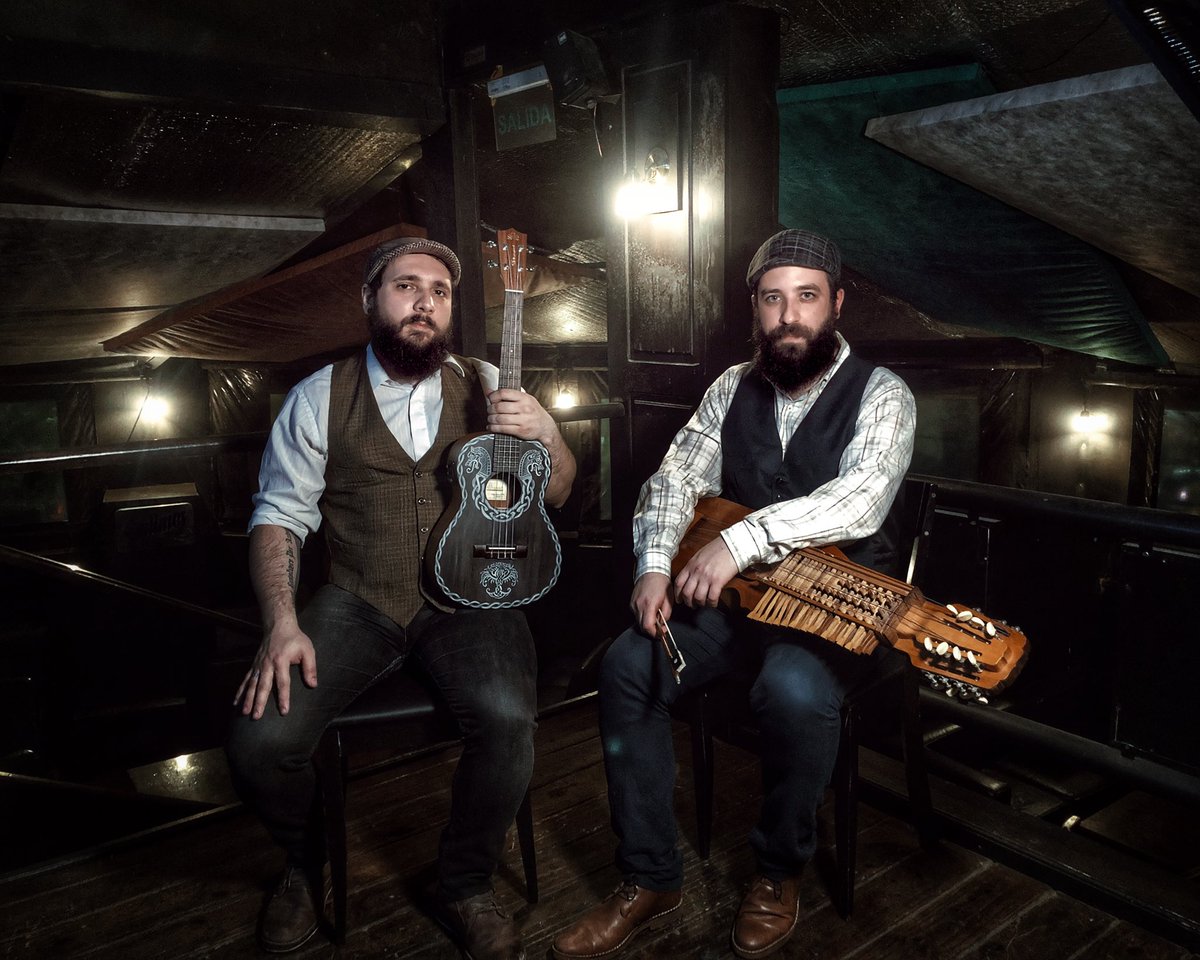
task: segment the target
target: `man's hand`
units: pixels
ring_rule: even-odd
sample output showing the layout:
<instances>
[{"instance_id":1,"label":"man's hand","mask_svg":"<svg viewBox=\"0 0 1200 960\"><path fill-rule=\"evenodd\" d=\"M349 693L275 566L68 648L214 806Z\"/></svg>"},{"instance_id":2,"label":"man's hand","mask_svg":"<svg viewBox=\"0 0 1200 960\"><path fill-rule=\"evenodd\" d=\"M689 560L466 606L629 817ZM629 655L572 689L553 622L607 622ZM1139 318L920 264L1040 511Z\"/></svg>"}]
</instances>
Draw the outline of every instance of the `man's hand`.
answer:
<instances>
[{"instance_id":1,"label":"man's hand","mask_svg":"<svg viewBox=\"0 0 1200 960\"><path fill-rule=\"evenodd\" d=\"M674 583L676 601L692 607L713 607L717 606L722 590L740 571L723 538L717 536L694 554L675 578Z\"/></svg>"},{"instance_id":2,"label":"man's hand","mask_svg":"<svg viewBox=\"0 0 1200 960\"><path fill-rule=\"evenodd\" d=\"M668 594L671 580L666 574L651 572L644 574L636 581L631 598L631 608L642 631L650 637L657 636L657 622L656 613L661 611L664 620L669 620L672 612L672 604Z\"/></svg>"},{"instance_id":3,"label":"man's hand","mask_svg":"<svg viewBox=\"0 0 1200 960\"><path fill-rule=\"evenodd\" d=\"M558 438L558 426L550 415L532 395L516 389L498 389L488 394L489 409L487 422L489 431L514 436L524 440L536 440L548 447Z\"/></svg>"},{"instance_id":4,"label":"man's hand","mask_svg":"<svg viewBox=\"0 0 1200 960\"><path fill-rule=\"evenodd\" d=\"M545 490L545 499L552 507L561 507L569 496L576 473L575 459L563 438L555 420L532 395L516 389L497 389L488 394L488 414L487 423L489 431L513 436L523 440L537 441L547 448L551 462L550 481Z\"/></svg>"},{"instance_id":5,"label":"man's hand","mask_svg":"<svg viewBox=\"0 0 1200 960\"><path fill-rule=\"evenodd\" d=\"M315 650L309 637L293 624L286 628L272 630L265 635L251 667L242 681L234 698L234 706L241 702L241 713L256 719L262 718L269 696L274 688L280 714L286 716L290 707L290 666L300 664L302 681L310 688L317 687L317 674Z\"/></svg>"}]
</instances>

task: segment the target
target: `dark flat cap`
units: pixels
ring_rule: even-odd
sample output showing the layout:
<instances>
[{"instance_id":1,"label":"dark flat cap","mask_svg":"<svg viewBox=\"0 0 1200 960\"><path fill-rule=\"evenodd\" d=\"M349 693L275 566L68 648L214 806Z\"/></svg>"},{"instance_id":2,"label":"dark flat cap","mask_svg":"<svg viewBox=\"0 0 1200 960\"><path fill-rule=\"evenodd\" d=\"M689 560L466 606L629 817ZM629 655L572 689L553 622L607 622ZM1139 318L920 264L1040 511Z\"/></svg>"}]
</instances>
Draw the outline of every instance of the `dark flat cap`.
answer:
<instances>
[{"instance_id":1,"label":"dark flat cap","mask_svg":"<svg viewBox=\"0 0 1200 960\"><path fill-rule=\"evenodd\" d=\"M761 245L751 261L746 278L749 289L754 292L762 275L769 270L781 266L798 266L826 271L836 282L840 281L841 259L839 248L832 240L804 230L796 229L786 229L775 234Z\"/></svg>"},{"instance_id":2,"label":"dark flat cap","mask_svg":"<svg viewBox=\"0 0 1200 960\"><path fill-rule=\"evenodd\" d=\"M452 286L458 286L461 274L461 265L455 253L448 247L436 241L418 237L401 237L381 244L373 250L365 266L363 283L369 285L395 257L408 254L426 254L434 257L444 263L450 274Z\"/></svg>"}]
</instances>

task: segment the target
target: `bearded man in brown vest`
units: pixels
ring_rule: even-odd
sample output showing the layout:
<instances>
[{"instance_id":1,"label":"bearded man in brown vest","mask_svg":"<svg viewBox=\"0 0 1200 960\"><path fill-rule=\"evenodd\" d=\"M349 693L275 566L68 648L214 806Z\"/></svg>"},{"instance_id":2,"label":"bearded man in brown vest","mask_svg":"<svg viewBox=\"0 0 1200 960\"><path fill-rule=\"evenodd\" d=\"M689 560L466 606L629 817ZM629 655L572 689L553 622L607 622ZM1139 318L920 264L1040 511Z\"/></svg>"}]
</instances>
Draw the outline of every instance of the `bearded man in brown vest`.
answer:
<instances>
[{"instance_id":1,"label":"bearded man in brown vest","mask_svg":"<svg viewBox=\"0 0 1200 960\"><path fill-rule=\"evenodd\" d=\"M746 274L754 316L755 360L728 368L706 392L694 416L676 436L659 469L643 486L633 521L638 566L631 602L636 625L617 638L604 657L599 682L600 722L620 883L613 893L558 936L552 947L557 960L596 960L613 956L646 927L668 921L681 904L683 877L672 804L675 773L669 707L681 693L733 672L753 680L749 701L761 731L763 799L760 818L750 838L758 866L734 920L729 944L738 957L754 960L774 953L790 939L797 923L800 872L815 848L815 814L834 764L839 738L839 710L844 693L875 664L828 641L789 629L759 625L716 608L723 586L749 566L776 562L795 549L836 543L857 562L895 574L896 547L887 517L912 455L916 408L910 390L895 374L857 358L835 328L844 296L840 283L840 251L830 239L793 228L777 233L761 245ZM671 563L699 498L716 494L753 510L704 546L671 579ZM668 622L687 667L675 677L654 632L659 617Z\"/></svg>"},{"instance_id":2,"label":"bearded man in brown vest","mask_svg":"<svg viewBox=\"0 0 1200 960\"><path fill-rule=\"evenodd\" d=\"M535 399L519 390L497 389L498 370L487 362L449 354L452 295L462 272L457 257L447 246L422 238L401 238L376 248L366 264L361 298L372 338L365 350L315 373L291 390L273 427L263 458L250 528L250 566L264 626L263 641L235 697L237 712L227 749L236 786L285 853L284 873L259 918L259 941L271 953L295 950L315 934L322 909L324 852L319 824L312 817L316 787L311 757L326 725L376 679L413 655L438 687L464 733L464 747L453 782L450 818L440 840L435 915L463 950L476 960L516 960L525 956L516 926L494 899L491 877L532 772L536 700L536 653L524 616L518 610L451 610L426 586L421 563L430 529L448 503L446 451L462 435L485 430L540 442L550 451L552 473L544 499L560 507L569 494L577 467L554 422ZM330 556L330 578L298 614L295 603L300 547L322 523Z\"/></svg>"}]
</instances>

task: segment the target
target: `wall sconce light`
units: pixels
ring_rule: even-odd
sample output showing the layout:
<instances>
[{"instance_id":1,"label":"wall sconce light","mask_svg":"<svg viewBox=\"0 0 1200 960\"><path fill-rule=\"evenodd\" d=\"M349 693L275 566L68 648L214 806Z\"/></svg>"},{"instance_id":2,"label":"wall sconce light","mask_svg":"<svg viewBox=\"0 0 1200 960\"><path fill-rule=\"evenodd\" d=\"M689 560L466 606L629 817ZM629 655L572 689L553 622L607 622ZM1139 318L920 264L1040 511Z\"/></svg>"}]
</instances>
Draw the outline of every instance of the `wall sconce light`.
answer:
<instances>
[{"instance_id":1,"label":"wall sconce light","mask_svg":"<svg viewBox=\"0 0 1200 960\"><path fill-rule=\"evenodd\" d=\"M565 372L560 372L557 379L557 388L555 394L554 407L560 409L572 408L578 404L579 396L578 377L569 370Z\"/></svg>"},{"instance_id":2,"label":"wall sconce light","mask_svg":"<svg viewBox=\"0 0 1200 960\"><path fill-rule=\"evenodd\" d=\"M653 147L645 159L644 178L647 183L653 186L661 181L665 181L671 170L668 152L663 147Z\"/></svg>"},{"instance_id":3,"label":"wall sconce light","mask_svg":"<svg viewBox=\"0 0 1200 960\"><path fill-rule=\"evenodd\" d=\"M678 176L672 165L668 151L660 146L653 146L646 154L641 170L632 169L618 190L615 203L617 215L625 219L631 219L656 213L672 212L680 209L678 193Z\"/></svg>"},{"instance_id":4,"label":"wall sconce light","mask_svg":"<svg viewBox=\"0 0 1200 960\"><path fill-rule=\"evenodd\" d=\"M1085 406L1080 412L1073 417L1071 424L1072 430L1077 433L1090 434L1107 433L1112 425L1112 417L1107 413L1091 411Z\"/></svg>"}]
</instances>

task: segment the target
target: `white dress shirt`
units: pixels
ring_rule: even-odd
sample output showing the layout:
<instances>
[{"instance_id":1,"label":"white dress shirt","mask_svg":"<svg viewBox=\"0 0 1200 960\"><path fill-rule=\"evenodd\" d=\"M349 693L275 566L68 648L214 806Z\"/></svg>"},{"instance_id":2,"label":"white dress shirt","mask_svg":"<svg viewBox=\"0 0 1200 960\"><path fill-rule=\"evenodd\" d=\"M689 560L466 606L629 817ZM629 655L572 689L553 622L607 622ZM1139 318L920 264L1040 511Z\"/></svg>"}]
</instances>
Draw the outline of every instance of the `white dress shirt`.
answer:
<instances>
[{"instance_id":1,"label":"white dress shirt","mask_svg":"<svg viewBox=\"0 0 1200 960\"><path fill-rule=\"evenodd\" d=\"M322 522L318 504L325 487L324 473L328 455L329 416L332 363L314 373L290 389L272 428L260 465L259 490L253 497L254 508L248 527L269 523L289 529L303 541L309 532L317 530ZM407 454L416 462L429 450L436 436L443 407L441 369L415 384L391 381L369 345L366 349L366 371L375 398L387 427ZM489 362L468 358L478 373L485 393L498 388L499 369ZM446 361L461 370L456 359Z\"/></svg>"},{"instance_id":2,"label":"white dress shirt","mask_svg":"<svg viewBox=\"0 0 1200 960\"><path fill-rule=\"evenodd\" d=\"M915 427L915 401L907 385L891 372L878 366L867 380L852 438L841 456L839 474L806 496L774 503L756 511L721 533L740 571L753 565L777 562L797 548L861 539L879 530L911 461ZM707 390L695 414L675 437L658 471L643 484L634 517L634 543L638 577L650 571L670 575L671 563L699 498L721 494L722 485L721 427L736 391L751 362L729 367ZM839 351L827 374L795 400L776 387L775 394L776 423L782 450L851 351L839 333Z\"/></svg>"}]
</instances>

